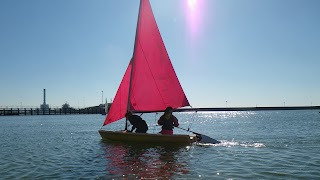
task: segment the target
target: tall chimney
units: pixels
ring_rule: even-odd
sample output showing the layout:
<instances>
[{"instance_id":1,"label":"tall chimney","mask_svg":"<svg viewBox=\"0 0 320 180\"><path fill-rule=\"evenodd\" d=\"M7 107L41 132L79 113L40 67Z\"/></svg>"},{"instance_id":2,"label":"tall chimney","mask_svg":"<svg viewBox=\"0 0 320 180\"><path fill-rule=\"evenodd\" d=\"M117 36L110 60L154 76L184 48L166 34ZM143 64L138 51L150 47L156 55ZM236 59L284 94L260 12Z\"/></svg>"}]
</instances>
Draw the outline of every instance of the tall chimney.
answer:
<instances>
[{"instance_id":1,"label":"tall chimney","mask_svg":"<svg viewBox=\"0 0 320 180\"><path fill-rule=\"evenodd\" d=\"M42 90L44 91L44 100L43 104L45 105L46 103L46 89Z\"/></svg>"}]
</instances>

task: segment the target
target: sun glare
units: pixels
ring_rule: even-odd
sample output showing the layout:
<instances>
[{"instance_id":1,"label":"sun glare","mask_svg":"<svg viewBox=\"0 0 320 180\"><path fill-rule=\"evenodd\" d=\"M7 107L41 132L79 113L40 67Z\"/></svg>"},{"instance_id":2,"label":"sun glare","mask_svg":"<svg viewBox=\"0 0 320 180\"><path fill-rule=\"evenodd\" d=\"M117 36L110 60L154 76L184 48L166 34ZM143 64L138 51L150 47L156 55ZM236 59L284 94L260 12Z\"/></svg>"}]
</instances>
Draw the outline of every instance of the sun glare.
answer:
<instances>
[{"instance_id":1,"label":"sun glare","mask_svg":"<svg viewBox=\"0 0 320 180\"><path fill-rule=\"evenodd\" d=\"M189 48L193 50L188 53L191 60L196 59L198 50L196 49L200 47L201 40L203 36L203 32L204 26L203 28L204 23L204 19L206 11L206 6L210 0L183 0L181 1L182 5L185 19L185 27L186 36L185 36L188 43L187 43Z\"/></svg>"},{"instance_id":2,"label":"sun glare","mask_svg":"<svg viewBox=\"0 0 320 180\"><path fill-rule=\"evenodd\" d=\"M197 2L197 0L188 0L188 5L191 10L194 10Z\"/></svg>"},{"instance_id":3,"label":"sun glare","mask_svg":"<svg viewBox=\"0 0 320 180\"><path fill-rule=\"evenodd\" d=\"M185 11L186 19L188 26L189 34L191 37L195 37L201 27L201 22L203 17L202 12L203 14L204 9L203 5L205 0L200 1L196 0L187 0L189 1L184 1L185 3L184 8L185 6Z\"/></svg>"}]
</instances>

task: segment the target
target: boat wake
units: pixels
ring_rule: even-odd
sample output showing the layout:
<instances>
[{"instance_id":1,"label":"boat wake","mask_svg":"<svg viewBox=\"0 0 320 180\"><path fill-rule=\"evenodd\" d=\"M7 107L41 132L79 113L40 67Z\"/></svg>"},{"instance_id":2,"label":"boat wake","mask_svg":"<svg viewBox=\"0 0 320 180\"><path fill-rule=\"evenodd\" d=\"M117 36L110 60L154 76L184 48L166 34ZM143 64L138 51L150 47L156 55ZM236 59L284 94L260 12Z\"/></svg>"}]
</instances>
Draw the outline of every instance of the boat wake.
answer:
<instances>
[{"instance_id":1,"label":"boat wake","mask_svg":"<svg viewBox=\"0 0 320 180\"><path fill-rule=\"evenodd\" d=\"M201 146L209 146L226 147L231 147L238 146L247 147L262 148L266 147L263 143L253 142L237 142L233 140L232 141L224 140L220 140L221 143L217 144L207 143L196 143L196 145Z\"/></svg>"}]
</instances>

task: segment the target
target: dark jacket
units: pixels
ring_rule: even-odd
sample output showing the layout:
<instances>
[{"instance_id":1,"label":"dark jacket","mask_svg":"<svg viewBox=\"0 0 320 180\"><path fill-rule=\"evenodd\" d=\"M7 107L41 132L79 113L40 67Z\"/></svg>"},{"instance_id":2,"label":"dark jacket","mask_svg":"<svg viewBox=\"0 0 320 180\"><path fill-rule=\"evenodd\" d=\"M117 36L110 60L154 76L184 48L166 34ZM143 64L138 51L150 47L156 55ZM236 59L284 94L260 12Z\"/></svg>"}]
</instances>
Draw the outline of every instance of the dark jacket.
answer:
<instances>
[{"instance_id":1,"label":"dark jacket","mask_svg":"<svg viewBox=\"0 0 320 180\"><path fill-rule=\"evenodd\" d=\"M173 130L174 125L176 127L180 126L179 125L177 118L173 115L170 115L172 116L168 119L165 118L165 115L162 115L158 121L158 124L161 125L162 125L162 129L169 130Z\"/></svg>"},{"instance_id":2,"label":"dark jacket","mask_svg":"<svg viewBox=\"0 0 320 180\"><path fill-rule=\"evenodd\" d=\"M148 125L147 125L145 120L143 120L140 116L136 115L131 115L133 116L130 116L128 120L129 120L129 121L132 125L131 133L135 128L137 130L134 132L139 133L146 133L148 129Z\"/></svg>"}]
</instances>

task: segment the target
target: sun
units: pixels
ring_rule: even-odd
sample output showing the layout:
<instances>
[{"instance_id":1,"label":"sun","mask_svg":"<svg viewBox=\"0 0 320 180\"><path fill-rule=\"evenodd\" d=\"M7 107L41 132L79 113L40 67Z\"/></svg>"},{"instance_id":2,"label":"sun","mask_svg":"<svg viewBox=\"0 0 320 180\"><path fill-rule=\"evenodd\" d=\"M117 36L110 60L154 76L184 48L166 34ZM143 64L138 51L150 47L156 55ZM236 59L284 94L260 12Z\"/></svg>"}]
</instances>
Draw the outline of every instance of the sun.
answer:
<instances>
[{"instance_id":1,"label":"sun","mask_svg":"<svg viewBox=\"0 0 320 180\"><path fill-rule=\"evenodd\" d=\"M196 6L197 2L197 0L188 0L188 5L190 9L194 10Z\"/></svg>"},{"instance_id":2,"label":"sun","mask_svg":"<svg viewBox=\"0 0 320 180\"><path fill-rule=\"evenodd\" d=\"M206 10L206 3L210 0L184 0L180 2L184 3L183 4L183 8L185 15L186 25L187 37L192 41L194 41L201 36L201 31L203 28L203 20L204 14Z\"/></svg>"}]
</instances>

